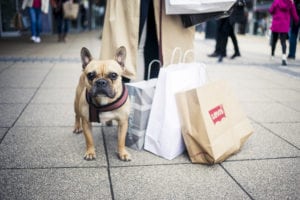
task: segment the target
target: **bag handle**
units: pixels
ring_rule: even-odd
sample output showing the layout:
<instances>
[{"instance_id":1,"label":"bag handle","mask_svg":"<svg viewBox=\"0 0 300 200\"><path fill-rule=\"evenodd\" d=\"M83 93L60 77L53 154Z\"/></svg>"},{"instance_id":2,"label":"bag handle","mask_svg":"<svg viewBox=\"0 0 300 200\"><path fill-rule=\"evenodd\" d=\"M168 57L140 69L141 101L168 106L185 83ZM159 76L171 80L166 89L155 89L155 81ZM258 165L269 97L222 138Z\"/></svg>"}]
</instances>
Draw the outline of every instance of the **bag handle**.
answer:
<instances>
[{"instance_id":1,"label":"bag handle","mask_svg":"<svg viewBox=\"0 0 300 200\"><path fill-rule=\"evenodd\" d=\"M186 63L186 59L187 55L192 53L192 54L195 61L195 51L193 49L189 49L187 50L186 50L183 56L182 62L185 63Z\"/></svg>"},{"instance_id":2,"label":"bag handle","mask_svg":"<svg viewBox=\"0 0 300 200\"><path fill-rule=\"evenodd\" d=\"M178 62L179 64L182 60L182 49L179 47L178 47L174 48L174 49L171 56L170 64L174 64L174 61L175 55L178 51L179 53L179 57Z\"/></svg>"},{"instance_id":3,"label":"bag handle","mask_svg":"<svg viewBox=\"0 0 300 200\"><path fill-rule=\"evenodd\" d=\"M151 79L150 78L150 75L152 66L154 63L158 63L160 65L160 69L162 66L161 61L157 59L155 59L151 61L148 66L148 71L147 80Z\"/></svg>"}]
</instances>

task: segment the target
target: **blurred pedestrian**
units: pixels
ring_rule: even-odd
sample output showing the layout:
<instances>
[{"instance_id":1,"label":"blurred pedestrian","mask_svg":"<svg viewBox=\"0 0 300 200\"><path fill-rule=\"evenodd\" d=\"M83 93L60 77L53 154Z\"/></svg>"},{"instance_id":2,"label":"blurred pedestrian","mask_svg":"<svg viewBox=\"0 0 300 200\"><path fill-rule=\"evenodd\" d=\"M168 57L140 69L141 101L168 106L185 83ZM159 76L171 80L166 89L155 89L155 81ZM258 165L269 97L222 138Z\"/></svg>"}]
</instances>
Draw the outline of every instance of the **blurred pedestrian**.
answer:
<instances>
[{"instance_id":1,"label":"blurred pedestrian","mask_svg":"<svg viewBox=\"0 0 300 200\"><path fill-rule=\"evenodd\" d=\"M88 5L88 0L81 0L80 3L79 12L80 10L80 22L82 30L86 30L88 25L87 15Z\"/></svg>"},{"instance_id":2,"label":"blurred pedestrian","mask_svg":"<svg viewBox=\"0 0 300 200\"><path fill-rule=\"evenodd\" d=\"M48 13L49 5L49 0L23 0L22 7L22 9L25 9L27 6L29 9L29 14L31 22L31 40L35 43L40 43L41 41L40 34L42 29L42 25L41 12L46 13Z\"/></svg>"},{"instance_id":3,"label":"blurred pedestrian","mask_svg":"<svg viewBox=\"0 0 300 200\"><path fill-rule=\"evenodd\" d=\"M160 59L164 65L168 65L170 63L172 52L176 47L180 47L184 53L187 49L193 49L194 36L195 28L183 28L180 15L166 15L164 7L164 1L158 0L108 0L105 15L100 55L100 59L111 59L114 55L115 49L122 45L126 47L127 53L124 76L128 79L122 79L127 81L138 78L146 78L148 75L148 64L154 59ZM154 64L150 73L150 78L157 77L159 70L159 66ZM142 48L144 64L138 64L140 58L138 55L138 50ZM186 61L188 62L192 61L193 56L189 54ZM140 77L138 71L143 71Z\"/></svg>"},{"instance_id":4,"label":"blurred pedestrian","mask_svg":"<svg viewBox=\"0 0 300 200\"><path fill-rule=\"evenodd\" d=\"M282 49L282 65L285 66L287 65L286 58L287 60L286 51L286 41L288 38L288 33L290 25L290 21L291 15L296 23L298 23L299 19L296 12L296 8L294 4L293 0L274 0L269 10L272 16L272 22L271 29L272 33L271 50L271 55L273 59L274 55L276 46L276 44L279 37L281 43Z\"/></svg>"},{"instance_id":5,"label":"blurred pedestrian","mask_svg":"<svg viewBox=\"0 0 300 200\"><path fill-rule=\"evenodd\" d=\"M212 57L218 57L218 62L222 62L224 57L228 56L227 55L227 45L230 28L229 16L225 18L222 18L217 21L217 29L216 44L214 53L213 53L207 56Z\"/></svg>"},{"instance_id":6,"label":"blurred pedestrian","mask_svg":"<svg viewBox=\"0 0 300 200\"><path fill-rule=\"evenodd\" d=\"M291 29L290 27L289 42L289 50L288 59L295 59L297 43L297 39L300 27L300 23L298 22L297 24L292 18ZM300 17L300 0L296 0L294 1L296 8L298 17Z\"/></svg>"},{"instance_id":7,"label":"blurred pedestrian","mask_svg":"<svg viewBox=\"0 0 300 200\"><path fill-rule=\"evenodd\" d=\"M234 9L232 13L229 17L219 19L217 22L217 31L216 42L215 51L211 54L207 55L210 57L218 57L218 62L222 62L224 57L226 57L227 53L227 47L228 37L230 36L231 39L233 43L234 49L234 53L231 57L231 59L241 56L239 49L238 42L235 34L234 27L235 23L241 23L244 18L244 11L245 1L243 0L238 0L235 5Z\"/></svg>"},{"instance_id":8,"label":"blurred pedestrian","mask_svg":"<svg viewBox=\"0 0 300 200\"><path fill-rule=\"evenodd\" d=\"M57 30L58 38L58 42L66 42L66 38L69 31L69 28L70 20L66 18L64 18L63 8L63 4L70 0L51 0L51 5L53 10L53 14L55 19Z\"/></svg>"}]
</instances>

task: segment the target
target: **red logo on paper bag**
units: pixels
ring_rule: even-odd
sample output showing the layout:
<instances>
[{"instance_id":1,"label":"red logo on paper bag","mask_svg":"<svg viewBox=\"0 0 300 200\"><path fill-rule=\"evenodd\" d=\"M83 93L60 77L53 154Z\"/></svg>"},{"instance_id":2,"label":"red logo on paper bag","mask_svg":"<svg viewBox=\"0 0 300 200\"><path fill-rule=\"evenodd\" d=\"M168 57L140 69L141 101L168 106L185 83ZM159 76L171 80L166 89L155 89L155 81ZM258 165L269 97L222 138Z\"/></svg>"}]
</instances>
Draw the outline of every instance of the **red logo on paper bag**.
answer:
<instances>
[{"instance_id":1,"label":"red logo on paper bag","mask_svg":"<svg viewBox=\"0 0 300 200\"><path fill-rule=\"evenodd\" d=\"M216 124L219 120L220 122L223 118L227 117L225 115L225 112L223 108L223 105L219 105L209 111L209 113L214 124Z\"/></svg>"}]
</instances>

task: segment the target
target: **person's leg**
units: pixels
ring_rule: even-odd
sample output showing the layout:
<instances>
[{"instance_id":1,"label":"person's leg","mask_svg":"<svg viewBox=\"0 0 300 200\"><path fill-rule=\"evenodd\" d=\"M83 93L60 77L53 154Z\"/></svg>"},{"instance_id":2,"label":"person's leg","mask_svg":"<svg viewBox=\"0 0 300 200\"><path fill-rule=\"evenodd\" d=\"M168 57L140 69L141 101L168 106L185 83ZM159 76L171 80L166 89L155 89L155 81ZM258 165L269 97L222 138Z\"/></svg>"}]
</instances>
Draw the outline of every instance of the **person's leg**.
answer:
<instances>
[{"instance_id":1,"label":"person's leg","mask_svg":"<svg viewBox=\"0 0 300 200\"><path fill-rule=\"evenodd\" d=\"M287 65L286 62L287 57L286 54L286 47L287 49L286 41L288 36L287 33L280 33L279 35L282 48L282 65Z\"/></svg>"},{"instance_id":2,"label":"person's leg","mask_svg":"<svg viewBox=\"0 0 300 200\"><path fill-rule=\"evenodd\" d=\"M69 22L71 22L67 19L63 19L63 34L62 38L64 42L66 42L66 38L69 31Z\"/></svg>"},{"instance_id":3,"label":"person's leg","mask_svg":"<svg viewBox=\"0 0 300 200\"><path fill-rule=\"evenodd\" d=\"M297 43L297 39L300 25L298 23L297 27L296 25L293 25L290 32L289 43L289 51L288 58L293 59L295 59L296 51Z\"/></svg>"},{"instance_id":4,"label":"person's leg","mask_svg":"<svg viewBox=\"0 0 300 200\"><path fill-rule=\"evenodd\" d=\"M63 21L62 15L56 14L55 17L57 27L58 41L59 42L63 41L62 40L62 32L63 34L62 30L63 24L62 25Z\"/></svg>"},{"instance_id":5,"label":"person's leg","mask_svg":"<svg viewBox=\"0 0 300 200\"><path fill-rule=\"evenodd\" d=\"M274 57L274 56L276 45L278 38L278 33L274 32L272 32L271 43L271 56Z\"/></svg>"},{"instance_id":6,"label":"person's leg","mask_svg":"<svg viewBox=\"0 0 300 200\"><path fill-rule=\"evenodd\" d=\"M234 49L234 53L231 57L231 59L235 59L233 58L240 56L240 52L239 50L238 43L234 30L234 24L230 24L229 31L229 36L230 36L233 43Z\"/></svg>"},{"instance_id":7,"label":"person's leg","mask_svg":"<svg viewBox=\"0 0 300 200\"><path fill-rule=\"evenodd\" d=\"M149 9L147 19L147 24L146 39L144 49L144 53L145 69L144 78L146 81L148 77L153 78L158 77L158 75L160 67L157 63L154 63L151 68L150 75L149 77L148 72L148 68L151 61L155 59L159 59L159 50L158 39L156 33L156 26L155 22L154 13L153 3L152 1L149 5Z\"/></svg>"},{"instance_id":8,"label":"person's leg","mask_svg":"<svg viewBox=\"0 0 300 200\"><path fill-rule=\"evenodd\" d=\"M222 21L222 25L221 25L222 27L220 31L221 36L220 37L220 54L218 60L218 62L222 62L224 56L225 58L226 56L226 51L228 39L229 31L229 18L223 18Z\"/></svg>"},{"instance_id":9,"label":"person's leg","mask_svg":"<svg viewBox=\"0 0 300 200\"><path fill-rule=\"evenodd\" d=\"M36 14L34 10L34 8L29 8L29 12L31 23L31 37L32 35L31 39L34 40L35 40L36 35L37 37L36 29L36 25L37 23L36 18Z\"/></svg>"},{"instance_id":10,"label":"person's leg","mask_svg":"<svg viewBox=\"0 0 300 200\"><path fill-rule=\"evenodd\" d=\"M216 34L215 38L216 42L215 45L215 49L213 53L207 55L210 57L218 57L220 53L220 41L222 38L222 37L220 32L222 27L222 23L221 19L218 19L216 22Z\"/></svg>"},{"instance_id":11,"label":"person's leg","mask_svg":"<svg viewBox=\"0 0 300 200\"><path fill-rule=\"evenodd\" d=\"M38 8L34 8L36 16L36 23L37 21L36 26L36 37L37 37L35 42L39 43L41 41L40 39L40 35L42 28L42 24L41 13L41 9Z\"/></svg>"}]
</instances>

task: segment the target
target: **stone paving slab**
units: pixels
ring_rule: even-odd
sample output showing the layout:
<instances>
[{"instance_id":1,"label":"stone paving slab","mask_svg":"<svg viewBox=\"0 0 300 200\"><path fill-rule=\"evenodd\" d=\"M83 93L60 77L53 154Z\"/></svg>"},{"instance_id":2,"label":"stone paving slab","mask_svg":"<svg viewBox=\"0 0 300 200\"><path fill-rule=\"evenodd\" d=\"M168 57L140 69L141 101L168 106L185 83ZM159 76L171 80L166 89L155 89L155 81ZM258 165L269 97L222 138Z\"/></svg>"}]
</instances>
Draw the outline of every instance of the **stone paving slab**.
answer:
<instances>
[{"instance_id":1,"label":"stone paving slab","mask_svg":"<svg viewBox=\"0 0 300 200\"><path fill-rule=\"evenodd\" d=\"M254 132L249 138L239 152L227 159L230 160L240 160L263 159L276 158L287 157L293 157L300 156L300 150L291 145L272 133L264 128L258 124L252 123L253 128Z\"/></svg>"},{"instance_id":2,"label":"stone paving slab","mask_svg":"<svg viewBox=\"0 0 300 200\"><path fill-rule=\"evenodd\" d=\"M225 162L222 164L226 169L232 176L253 198L257 200L274 199L299 199L300 193L300 166L300 161L299 157L297 158L282 159L262 160L256 160L237 162Z\"/></svg>"},{"instance_id":3,"label":"stone paving slab","mask_svg":"<svg viewBox=\"0 0 300 200\"><path fill-rule=\"evenodd\" d=\"M70 104L74 103L75 93L75 87L72 91L70 88L40 88L33 99L32 99L31 103L36 104ZM0 90L1 92L1 88ZM0 99L1 101L1 97Z\"/></svg>"},{"instance_id":4,"label":"stone paving slab","mask_svg":"<svg viewBox=\"0 0 300 200\"><path fill-rule=\"evenodd\" d=\"M0 87L6 87L27 88L38 88L41 83L49 70L48 68L44 68L34 69L29 67L28 69L20 68L16 68L10 67L2 72L0 75Z\"/></svg>"},{"instance_id":5,"label":"stone paving slab","mask_svg":"<svg viewBox=\"0 0 300 200\"><path fill-rule=\"evenodd\" d=\"M23 89L15 88L0 88L0 104L3 103L28 103L32 97L36 90L37 89L29 88L21 88Z\"/></svg>"},{"instance_id":6,"label":"stone paving slab","mask_svg":"<svg viewBox=\"0 0 300 200\"><path fill-rule=\"evenodd\" d=\"M32 199L66 199L79 200L86 199L90 200L107 199L111 199L110 187L106 168L56 168L52 169L28 169L20 170L16 169L8 170L0 170L0 200L25 199L27 200Z\"/></svg>"},{"instance_id":7,"label":"stone paving slab","mask_svg":"<svg viewBox=\"0 0 300 200\"><path fill-rule=\"evenodd\" d=\"M12 62L0 62L0 72L1 72L9 67L14 63Z\"/></svg>"},{"instance_id":8,"label":"stone paving slab","mask_svg":"<svg viewBox=\"0 0 300 200\"><path fill-rule=\"evenodd\" d=\"M24 104L0 104L0 127L11 127L13 124L17 119L23 110L26 105Z\"/></svg>"},{"instance_id":9,"label":"stone paving slab","mask_svg":"<svg viewBox=\"0 0 300 200\"><path fill-rule=\"evenodd\" d=\"M18 120L16 124L16 126L25 126L29 127L36 126L36 127L41 126L45 126L49 127L54 126L74 126L75 120L74 108L73 104L30 104L24 111Z\"/></svg>"},{"instance_id":10,"label":"stone paving slab","mask_svg":"<svg viewBox=\"0 0 300 200\"><path fill-rule=\"evenodd\" d=\"M0 146L0 168L43 168L64 167L68 168L73 167L98 167L107 165L102 135L98 128L94 128L94 141L96 149L97 159L93 161L87 161L83 159L86 147L85 140L83 134L72 134L72 127L13 127L7 134Z\"/></svg>"},{"instance_id":11,"label":"stone paving slab","mask_svg":"<svg viewBox=\"0 0 300 200\"><path fill-rule=\"evenodd\" d=\"M80 75L80 71L74 69L74 71L66 72L67 73L62 72L56 73L52 71L50 73L45 80L41 86L41 88L72 88L72 89L76 88L77 85L79 80Z\"/></svg>"},{"instance_id":12,"label":"stone paving slab","mask_svg":"<svg viewBox=\"0 0 300 200\"><path fill-rule=\"evenodd\" d=\"M250 199L244 191L240 189L238 185L230 178L221 167L217 165L213 166L196 165L188 164L182 164L180 165L174 165L144 166L112 168L111 173L112 184L114 189L114 196L116 200L123 199L193 199L197 200L202 199Z\"/></svg>"},{"instance_id":13,"label":"stone paving slab","mask_svg":"<svg viewBox=\"0 0 300 200\"><path fill-rule=\"evenodd\" d=\"M272 100L271 98L267 96L263 93L261 93L254 89L240 90L235 89L234 92L234 93L240 102L271 102Z\"/></svg>"},{"instance_id":14,"label":"stone paving slab","mask_svg":"<svg viewBox=\"0 0 300 200\"><path fill-rule=\"evenodd\" d=\"M300 92L296 91L292 89L268 89L268 91L263 93L265 94L265 95L276 101L283 102L289 102L296 101L300 101Z\"/></svg>"},{"instance_id":15,"label":"stone paving slab","mask_svg":"<svg viewBox=\"0 0 300 200\"><path fill-rule=\"evenodd\" d=\"M300 149L300 136L299 138L300 123L263 123L263 126L269 129L274 133L278 135L289 142L290 143L294 145L299 149Z\"/></svg>"},{"instance_id":16,"label":"stone paving slab","mask_svg":"<svg viewBox=\"0 0 300 200\"><path fill-rule=\"evenodd\" d=\"M250 119L255 119L255 121L260 122L266 123L273 122L299 122L300 120L300 112L297 111L274 101L275 102L242 102L242 105L248 117L252 118Z\"/></svg>"},{"instance_id":17,"label":"stone paving slab","mask_svg":"<svg viewBox=\"0 0 300 200\"><path fill-rule=\"evenodd\" d=\"M144 150L140 150L140 151L132 149L128 147L127 148L132 157L132 161L128 162L126 162L119 160L116 151L117 153L117 127L102 127L102 131L104 132L107 150L108 157L110 165L111 166L127 166L152 165L171 164L186 163L190 163L187 153L185 153L172 160L167 160Z\"/></svg>"},{"instance_id":18,"label":"stone paving slab","mask_svg":"<svg viewBox=\"0 0 300 200\"><path fill-rule=\"evenodd\" d=\"M0 141L1 141L8 129L9 128L0 128Z\"/></svg>"}]
</instances>

